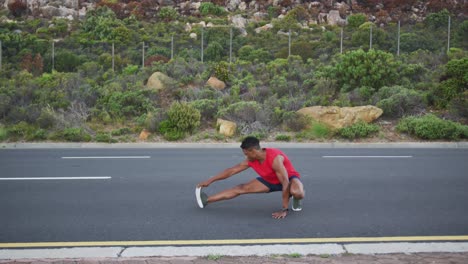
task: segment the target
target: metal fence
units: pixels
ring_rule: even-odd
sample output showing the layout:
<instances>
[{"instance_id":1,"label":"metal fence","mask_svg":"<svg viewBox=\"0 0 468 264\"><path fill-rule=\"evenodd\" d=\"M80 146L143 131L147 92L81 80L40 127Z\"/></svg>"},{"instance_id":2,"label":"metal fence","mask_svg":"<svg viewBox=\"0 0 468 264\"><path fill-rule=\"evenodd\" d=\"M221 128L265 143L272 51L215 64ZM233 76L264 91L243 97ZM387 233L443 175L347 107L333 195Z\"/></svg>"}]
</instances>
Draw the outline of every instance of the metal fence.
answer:
<instances>
[{"instance_id":1,"label":"metal fence","mask_svg":"<svg viewBox=\"0 0 468 264\"><path fill-rule=\"evenodd\" d=\"M34 44L29 50L34 54L39 53L42 57L45 71L51 71L58 68L67 71L74 70L65 68L61 64L67 63L66 59L76 59L86 61L98 61L109 69L115 70L126 65L136 65L147 66L153 55L171 59L181 56L188 57L205 62L210 48L210 43L215 36L222 36L221 51L217 60L231 63L237 59L237 52L241 48L239 43L248 44L238 38L244 38L238 29L227 27L201 28L200 34L196 39L182 34L173 34L169 41L165 38L139 43L134 43L127 45L118 44L111 42L106 42L79 44L64 40L51 42L43 41ZM386 26L384 35L382 29L371 25L368 31L360 31L361 35L355 34L357 29L336 27L325 29L319 37L310 34L296 33L291 30L277 34L275 38L276 44L263 43L263 48L275 57L283 51L283 56L296 55L293 47L295 43L311 43L330 38L328 47L319 51L328 56L359 48L368 49L378 49L393 53L397 56L419 49L433 49L440 46L440 52L448 52L451 46L451 21L450 16L446 30L430 32L426 37L418 35L418 25L405 25L403 29L400 22ZM20 47L8 47L0 39L0 71L6 63L20 63L22 51ZM319 25L315 30L321 30ZM383 35L387 36L384 40Z\"/></svg>"}]
</instances>

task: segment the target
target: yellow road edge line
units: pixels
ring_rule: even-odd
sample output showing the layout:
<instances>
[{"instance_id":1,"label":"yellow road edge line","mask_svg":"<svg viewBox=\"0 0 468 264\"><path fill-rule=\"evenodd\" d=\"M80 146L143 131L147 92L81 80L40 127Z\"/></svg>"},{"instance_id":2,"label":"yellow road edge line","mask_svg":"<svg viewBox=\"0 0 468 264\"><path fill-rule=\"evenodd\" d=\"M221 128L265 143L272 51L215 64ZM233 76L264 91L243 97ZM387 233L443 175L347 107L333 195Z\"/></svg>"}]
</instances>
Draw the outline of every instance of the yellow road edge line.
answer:
<instances>
[{"instance_id":1,"label":"yellow road edge line","mask_svg":"<svg viewBox=\"0 0 468 264\"><path fill-rule=\"evenodd\" d=\"M330 238L297 238L275 239L237 239L215 240L166 240L144 241L94 241L72 242L37 242L15 243L0 243L0 248L28 248L51 247L97 247L120 246L124 247L133 246L180 246L189 245L193 246L200 245L235 245L258 244L271 244L322 243L346 243L369 242L413 242L417 241L421 242L430 241L468 241L468 235L461 235L459 236L407 236L385 237L352 237Z\"/></svg>"}]
</instances>

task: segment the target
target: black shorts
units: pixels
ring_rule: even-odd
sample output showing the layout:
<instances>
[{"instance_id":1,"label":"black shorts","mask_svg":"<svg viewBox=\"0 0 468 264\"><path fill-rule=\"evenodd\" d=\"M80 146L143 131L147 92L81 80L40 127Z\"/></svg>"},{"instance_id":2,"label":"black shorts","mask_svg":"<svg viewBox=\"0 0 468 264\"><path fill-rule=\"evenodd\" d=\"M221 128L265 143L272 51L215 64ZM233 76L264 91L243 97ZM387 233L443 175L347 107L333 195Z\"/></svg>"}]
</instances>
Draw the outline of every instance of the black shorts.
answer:
<instances>
[{"instance_id":1,"label":"black shorts","mask_svg":"<svg viewBox=\"0 0 468 264\"><path fill-rule=\"evenodd\" d=\"M282 184L272 184L268 182L261 177L257 177L256 179L260 181L262 183L269 188L269 192L283 191L282 190ZM294 176L289 177L289 181L290 180L294 178L298 179L300 182L300 178L298 176L292 175Z\"/></svg>"}]
</instances>

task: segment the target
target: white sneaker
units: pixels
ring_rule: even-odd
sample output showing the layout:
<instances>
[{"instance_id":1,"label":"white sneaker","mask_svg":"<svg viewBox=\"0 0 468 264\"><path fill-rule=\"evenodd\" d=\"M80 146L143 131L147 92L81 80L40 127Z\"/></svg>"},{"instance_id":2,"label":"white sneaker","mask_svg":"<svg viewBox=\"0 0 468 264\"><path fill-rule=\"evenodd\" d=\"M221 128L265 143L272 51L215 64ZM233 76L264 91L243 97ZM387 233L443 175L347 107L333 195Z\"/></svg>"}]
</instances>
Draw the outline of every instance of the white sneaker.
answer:
<instances>
[{"instance_id":1,"label":"white sneaker","mask_svg":"<svg viewBox=\"0 0 468 264\"><path fill-rule=\"evenodd\" d=\"M208 203L208 196L200 189L202 189L201 187L197 187L195 191L196 199L199 207L202 208L206 207L206 206Z\"/></svg>"}]
</instances>

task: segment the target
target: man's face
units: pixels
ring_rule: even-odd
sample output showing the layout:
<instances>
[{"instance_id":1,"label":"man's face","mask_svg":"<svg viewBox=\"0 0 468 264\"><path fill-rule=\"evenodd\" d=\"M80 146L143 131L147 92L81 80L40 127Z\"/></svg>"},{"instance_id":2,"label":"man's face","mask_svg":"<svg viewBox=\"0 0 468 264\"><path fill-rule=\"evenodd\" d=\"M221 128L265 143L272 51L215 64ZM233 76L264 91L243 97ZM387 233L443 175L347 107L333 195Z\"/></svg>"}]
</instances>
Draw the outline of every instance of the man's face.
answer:
<instances>
[{"instance_id":1,"label":"man's face","mask_svg":"<svg viewBox=\"0 0 468 264\"><path fill-rule=\"evenodd\" d=\"M247 149L242 149L243 152L246 157L249 161L252 161L256 160L256 149L254 148L249 148Z\"/></svg>"}]
</instances>

